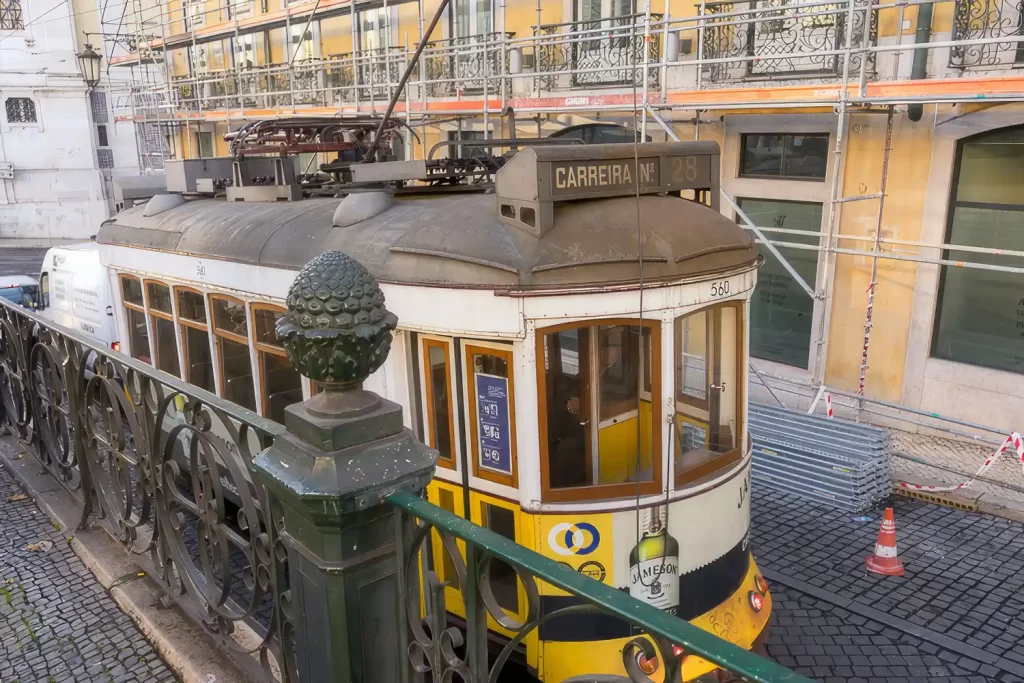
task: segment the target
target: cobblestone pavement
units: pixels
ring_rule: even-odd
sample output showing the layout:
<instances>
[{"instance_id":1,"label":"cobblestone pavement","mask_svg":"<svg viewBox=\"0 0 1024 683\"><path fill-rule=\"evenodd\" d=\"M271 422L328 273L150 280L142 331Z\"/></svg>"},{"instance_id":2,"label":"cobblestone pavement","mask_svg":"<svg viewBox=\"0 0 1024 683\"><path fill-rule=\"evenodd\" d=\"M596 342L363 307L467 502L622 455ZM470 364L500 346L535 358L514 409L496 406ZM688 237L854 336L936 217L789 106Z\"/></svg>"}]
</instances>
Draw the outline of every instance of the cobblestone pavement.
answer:
<instances>
[{"instance_id":1,"label":"cobblestone pavement","mask_svg":"<svg viewBox=\"0 0 1024 683\"><path fill-rule=\"evenodd\" d=\"M0 683L120 682L161 683L175 681L174 676L133 623L117 606L71 549L63 532L55 527L29 498L19 499L23 493L9 473L0 468ZM54 544L48 550L33 552L25 548L44 541Z\"/></svg>"},{"instance_id":2,"label":"cobblestone pavement","mask_svg":"<svg viewBox=\"0 0 1024 683\"><path fill-rule=\"evenodd\" d=\"M986 458L997 449L993 446L914 434L890 429L893 439L893 458L894 478L920 484L943 485L959 484L974 475ZM981 478L968 489L962 490L962 494L976 499L980 496L984 499L1024 511L1024 475L1020 462L1015 453L1008 452Z\"/></svg>"},{"instance_id":3,"label":"cobblestone pavement","mask_svg":"<svg viewBox=\"0 0 1024 683\"><path fill-rule=\"evenodd\" d=\"M793 496L757 487L753 490L752 543L758 562L771 582L776 603L768 653L778 661L816 679L847 682L876 680L899 681L1024 681L1024 536L1020 522L904 499L894 500L899 554L906 568L906 577L881 577L865 572L863 562L875 544L881 511L869 512L870 521L856 521L855 515Z\"/></svg>"}]
</instances>

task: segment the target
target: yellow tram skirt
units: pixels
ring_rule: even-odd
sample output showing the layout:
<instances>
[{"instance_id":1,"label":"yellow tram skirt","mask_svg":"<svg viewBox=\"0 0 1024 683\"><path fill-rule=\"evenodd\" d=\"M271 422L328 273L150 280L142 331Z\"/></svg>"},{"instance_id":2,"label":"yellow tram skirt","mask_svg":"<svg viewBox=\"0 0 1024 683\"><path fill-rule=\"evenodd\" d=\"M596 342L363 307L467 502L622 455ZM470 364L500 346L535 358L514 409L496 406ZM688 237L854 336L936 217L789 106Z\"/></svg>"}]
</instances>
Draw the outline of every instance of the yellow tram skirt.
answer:
<instances>
[{"instance_id":1,"label":"yellow tram skirt","mask_svg":"<svg viewBox=\"0 0 1024 683\"><path fill-rule=\"evenodd\" d=\"M755 613L749 602L749 591L756 590L755 579L759 571L751 555L747 574L738 589L717 607L691 620L691 623L745 649L750 649L766 628L773 604L770 594L766 595L761 611ZM544 682L557 682L573 676L594 673L624 673L621 650L631 637L611 640L578 642L562 642L544 641L539 645L542 649L539 676ZM683 680L693 680L716 669L715 665L699 657L689 655L683 665ZM650 676L656 682L663 681L663 667Z\"/></svg>"}]
</instances>

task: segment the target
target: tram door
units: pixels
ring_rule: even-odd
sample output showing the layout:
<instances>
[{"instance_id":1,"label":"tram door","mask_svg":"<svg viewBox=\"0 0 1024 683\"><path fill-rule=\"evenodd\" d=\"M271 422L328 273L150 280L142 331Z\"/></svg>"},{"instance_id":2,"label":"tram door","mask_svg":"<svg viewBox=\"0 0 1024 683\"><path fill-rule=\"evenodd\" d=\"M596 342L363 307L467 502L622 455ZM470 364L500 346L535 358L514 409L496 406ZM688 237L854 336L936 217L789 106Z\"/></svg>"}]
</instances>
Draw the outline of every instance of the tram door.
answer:
<instances>
[{"instance_id":1,"label":"tram door","mask_svg":"<svg viewBox=\"0 0 1024 683\"><path fill-rule=\"evenodd\" d=\"M677 484L694 480L720 467L722 457L738 457L740 450L739 418L744 388L740 373L744 350L741 306L733 304L725 304L678 317L675 324L676 384L674 432L675 471Z\"/></svg>"},{"instance_id":2,"label":"tram door","mask_svg":"<svg viewBox=\"0 0 1024 683\"><path fill-rule=\"evenodd\" d=\"M649 431L651 409L651 331L649 327L625 324L608 324L565 329L546 334L545 363L552 381L547 382L548 429L551 487L558 489L652 480L651 435ZM636 455L639 446L639 463Z\"/></svg>"}]
</instances>

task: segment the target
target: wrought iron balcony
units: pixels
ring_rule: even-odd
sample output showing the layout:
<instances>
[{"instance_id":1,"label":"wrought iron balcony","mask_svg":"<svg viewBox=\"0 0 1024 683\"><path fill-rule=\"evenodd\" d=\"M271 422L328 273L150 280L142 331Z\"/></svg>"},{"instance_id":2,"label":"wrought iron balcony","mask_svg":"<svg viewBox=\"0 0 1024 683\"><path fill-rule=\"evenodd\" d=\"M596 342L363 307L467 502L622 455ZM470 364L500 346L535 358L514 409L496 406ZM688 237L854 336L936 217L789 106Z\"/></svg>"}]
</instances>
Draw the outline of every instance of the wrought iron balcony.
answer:
<instances>
[{"instance_id":1,"label":"wrought iron balcony","mask_svg":"<svg viewBox=\"0 0 1024 683\"><path fill-rule=\"evenodd\" d=\"M792 4L784 0L749 0L745 2L706 2L701 39L704 63L702 76L712 83L728 83L747 80L782 80L800 78L833 78L843 73L845 58L842 51L848 47L854 49L875 44L877 39L877 10L870 10L870 0L853 0L852 6L847 2ZM849 56L850 71L859 71L863 52ZM874 53L870 53L866 66L870 75L874 69Z\"/></svg>"},{"instance_id":2,"label":"wrought iron balcony","mask_svg":"<svg viewBox=\"0 0 1024 683\"><path fill-rule=\"evenodd\" d=\"M491 94L501 91L503 79L508 74L508 60L503 39L512 39L514 32L482 34L428 42L421 57L424 65L426 94L431 97L453 97L465 94L482 94L485 90Z\"/></svg>"},{"instance_id":3,"label":"wrought iron balcony","mask_svg":"<svg viewBox=\"0 0 1024 683\"><path fill-rule=\"evenodd\" d=\"M953 41L967 40L990 39L1005 37L1024 38L1024 3L1020 0L955 0L952 36ZM956 46L950 49L949 67L961 69L989 69L1024 67L1024 42L990 42Z\"/></svg>"},{"instance_id":4,"label":"wrought iron balcony","mask_svg":"<svg viewBox=\"0 0 1024 683\"><path fill-rule=\"evenodd\" d=\"M648 86L658 87L660 72L656 67L660 59L660 42L655 39L646 41L643 14L596 20L544 25L535 33L535 67L542 89L551 90L580 87L642 85L644 80L644 64L648 65ZM661 14L650 17L652 22L661 21Z\"/></svg>"}]
</instances>

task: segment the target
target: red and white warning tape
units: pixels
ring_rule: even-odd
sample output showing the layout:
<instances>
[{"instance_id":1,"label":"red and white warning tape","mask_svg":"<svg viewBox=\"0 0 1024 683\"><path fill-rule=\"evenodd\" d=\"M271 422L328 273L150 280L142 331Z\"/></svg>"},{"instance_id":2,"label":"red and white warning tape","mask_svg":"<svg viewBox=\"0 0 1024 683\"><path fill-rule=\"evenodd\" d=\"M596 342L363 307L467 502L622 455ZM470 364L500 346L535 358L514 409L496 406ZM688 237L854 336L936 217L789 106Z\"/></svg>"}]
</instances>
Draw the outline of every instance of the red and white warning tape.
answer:
<instances>
[{"instance_id":1,"label":"red and white warning tape","mask_svg":"<svg viewBox=\"0 0 1024 683\"><path fill-rule=\"evenodd\" d=\"M825 397L826 399L826 407L827 417L833 418L834 416L832 404L832 398L830 393L826 393Z\"/></svg>"},{"instance_id":2,"label":"red and white warning tape","mask_svg":"<svg viewBox=\"0 0 1024 683\"><path fill-rule=\"evenodd\" d=\"M1015 450L1020 462L1024 467L1024 439L1019 432L1012 432L994 454L990 455L972 478L960 484L953 486L937 486L918 485L907 482L899 482L900 486L908 489L940 492L945 491L953 491L969 487L974 481L992 467L998 458L1012 446Z\"/></svg>"}]
</instances>

